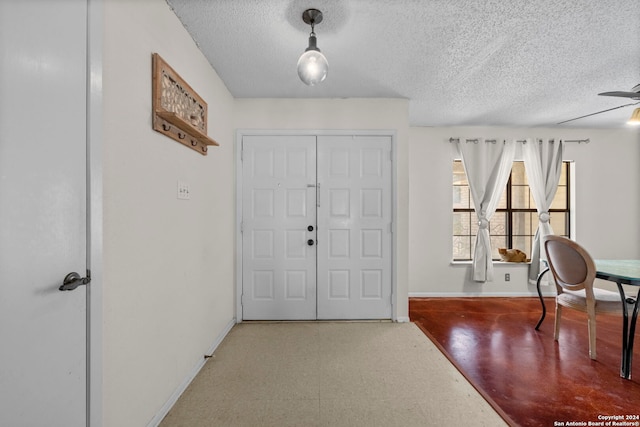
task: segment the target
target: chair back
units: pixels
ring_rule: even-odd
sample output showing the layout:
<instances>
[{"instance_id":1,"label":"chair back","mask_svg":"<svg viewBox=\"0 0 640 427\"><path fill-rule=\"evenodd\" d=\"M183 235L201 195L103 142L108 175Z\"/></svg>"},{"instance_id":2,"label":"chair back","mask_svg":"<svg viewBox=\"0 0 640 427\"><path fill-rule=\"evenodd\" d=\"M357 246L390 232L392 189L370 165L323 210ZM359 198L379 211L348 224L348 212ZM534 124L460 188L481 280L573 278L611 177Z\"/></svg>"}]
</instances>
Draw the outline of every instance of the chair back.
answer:
<instances>
[{"instance_id":1,"label":"chair back","mask_svg":"<svg viewBox=\"0 0 640 427\"><path fill-rule=\"evenodd\" d=\"M549 235L544 237L544 246L550 268L558 286L568 290L576 290L587 289L587 293L593 295L592 287L596 276L596 268L593 259L585 249L575 242L567 238L553 235Z\"/></svg>"}]
</instances>

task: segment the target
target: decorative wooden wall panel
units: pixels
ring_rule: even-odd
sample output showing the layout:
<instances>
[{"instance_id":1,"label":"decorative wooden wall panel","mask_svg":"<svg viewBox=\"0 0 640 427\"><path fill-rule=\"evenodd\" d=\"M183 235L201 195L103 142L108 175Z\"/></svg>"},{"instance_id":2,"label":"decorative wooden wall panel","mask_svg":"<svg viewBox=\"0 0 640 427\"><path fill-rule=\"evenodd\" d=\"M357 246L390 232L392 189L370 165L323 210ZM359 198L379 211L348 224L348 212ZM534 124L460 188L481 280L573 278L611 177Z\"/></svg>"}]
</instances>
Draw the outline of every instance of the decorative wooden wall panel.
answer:
<instances>
[{"instance_id":1,"label":"decorative wooden wall panel","mask_svg":"<svg viewBox=\"0 0 640 427\"><path fill-rule=\"evenodd\" d=\"M217 142L207 136L207 103L155 52L153 58L153 129L179 142L203 155L207 154L208 146L219 146Z\"/></svg>"}]
</instances>

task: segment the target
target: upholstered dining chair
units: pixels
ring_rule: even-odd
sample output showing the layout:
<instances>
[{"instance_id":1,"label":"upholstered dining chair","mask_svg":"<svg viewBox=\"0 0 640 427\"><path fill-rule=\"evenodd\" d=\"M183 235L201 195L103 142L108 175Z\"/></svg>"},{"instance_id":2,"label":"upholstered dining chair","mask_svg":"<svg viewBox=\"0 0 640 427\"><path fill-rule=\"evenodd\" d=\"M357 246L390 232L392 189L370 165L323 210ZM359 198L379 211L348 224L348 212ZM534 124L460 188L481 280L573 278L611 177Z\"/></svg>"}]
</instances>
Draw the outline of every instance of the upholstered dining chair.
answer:
<instances>
[{"instance_id":1,"label":"upholstered dining chair","mask_svg":"<svg viewBox=\"0 0 640 427\"><path fill-rule=\"evenodd\" d=\"M555 281L557 290L554 331L554 339L558 340L561 320L562 308L566 307L587 313L588 321L589 347L589 355L591 359L596 359L596 314L609 314L622 315L622 302L619 293L593 287L596 276L596 267L592 258L584 248L574 241L561 236L549 235L544 238L544 246L549 266Z\"/></svg>"}]
</instances>

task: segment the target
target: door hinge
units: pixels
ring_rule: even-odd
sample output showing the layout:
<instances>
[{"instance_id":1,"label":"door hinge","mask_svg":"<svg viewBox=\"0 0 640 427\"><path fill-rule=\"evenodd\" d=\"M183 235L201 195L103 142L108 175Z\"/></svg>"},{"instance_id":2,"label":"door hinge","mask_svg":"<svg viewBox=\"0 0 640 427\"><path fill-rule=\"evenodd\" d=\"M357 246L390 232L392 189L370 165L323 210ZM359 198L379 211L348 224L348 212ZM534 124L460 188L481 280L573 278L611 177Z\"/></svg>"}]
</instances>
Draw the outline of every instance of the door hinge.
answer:
<instances>
[{"instance_id":1,"label":"door hinge","mask_svg":"<svg viewBox=\"0 0 640 427\"><path fill-rule=\"evenodd\" d=\"M392 235L394 231L393 230L393 223L391 223L393 222L389 223L389 231Z\"/></svg>"},{"instance_id":2,"label":"door hinge","mask_svg":"<svg viewBox=\"0 0 640 427\"><path fill-rule=\"evenodd\" d=\"M242 235L243 231L243 223L241 220L240 225L240 232Z\"/></svg>"},{"instance_id":3,"label":"door hinge","mask_svg":"<svg viewBox=\"0 0 640 427\"><path fill-rule=\"evenodd\" d=\"M389 157L390 161L393 161L393 150L390 150L389 153Z\"/></svg>"}]
</instances>

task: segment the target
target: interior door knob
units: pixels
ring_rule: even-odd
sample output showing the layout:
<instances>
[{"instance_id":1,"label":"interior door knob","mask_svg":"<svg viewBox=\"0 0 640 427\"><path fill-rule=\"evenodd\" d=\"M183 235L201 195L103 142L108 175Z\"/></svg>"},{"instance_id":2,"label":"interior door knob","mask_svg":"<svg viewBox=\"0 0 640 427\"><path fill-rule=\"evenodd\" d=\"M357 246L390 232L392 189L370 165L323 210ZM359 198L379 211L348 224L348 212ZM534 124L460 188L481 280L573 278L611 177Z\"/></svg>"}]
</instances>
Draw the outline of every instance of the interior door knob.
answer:
<instances>
[{"instance_id":1,"label":"interior door knob","mask_svg":"<svg viewBox=\"0 0 640 427\"><path fill-rule=\"evenodd\" d=\"M312 232L314 229L315 228L311 225L310 224L307 228L309 232Z\"/></svg>"},{"instance_id":2,"label":"interior door knob","mask_svg":"<svg viewBox=\"0 0 640 427\"><path fill-rule=\"evenodd\" d=\"M314 245L314 241L313 239L309 239L307 242L307 243L309 246L313 246Z\"/></svg>"},{"instance_id":3,"label":"interior door knob","mask_svg":"<svg viewBox=\"0 0 640 427\"><path fill-rule=\"evenodd\" d=\"M77 272L73 272L64 277L63 284L59 288L60 291L70 291L75 289L79 286L88 284L91 280L90 273L88 272L86 277L82 278Z\"/></svg>"}]
</instances>

